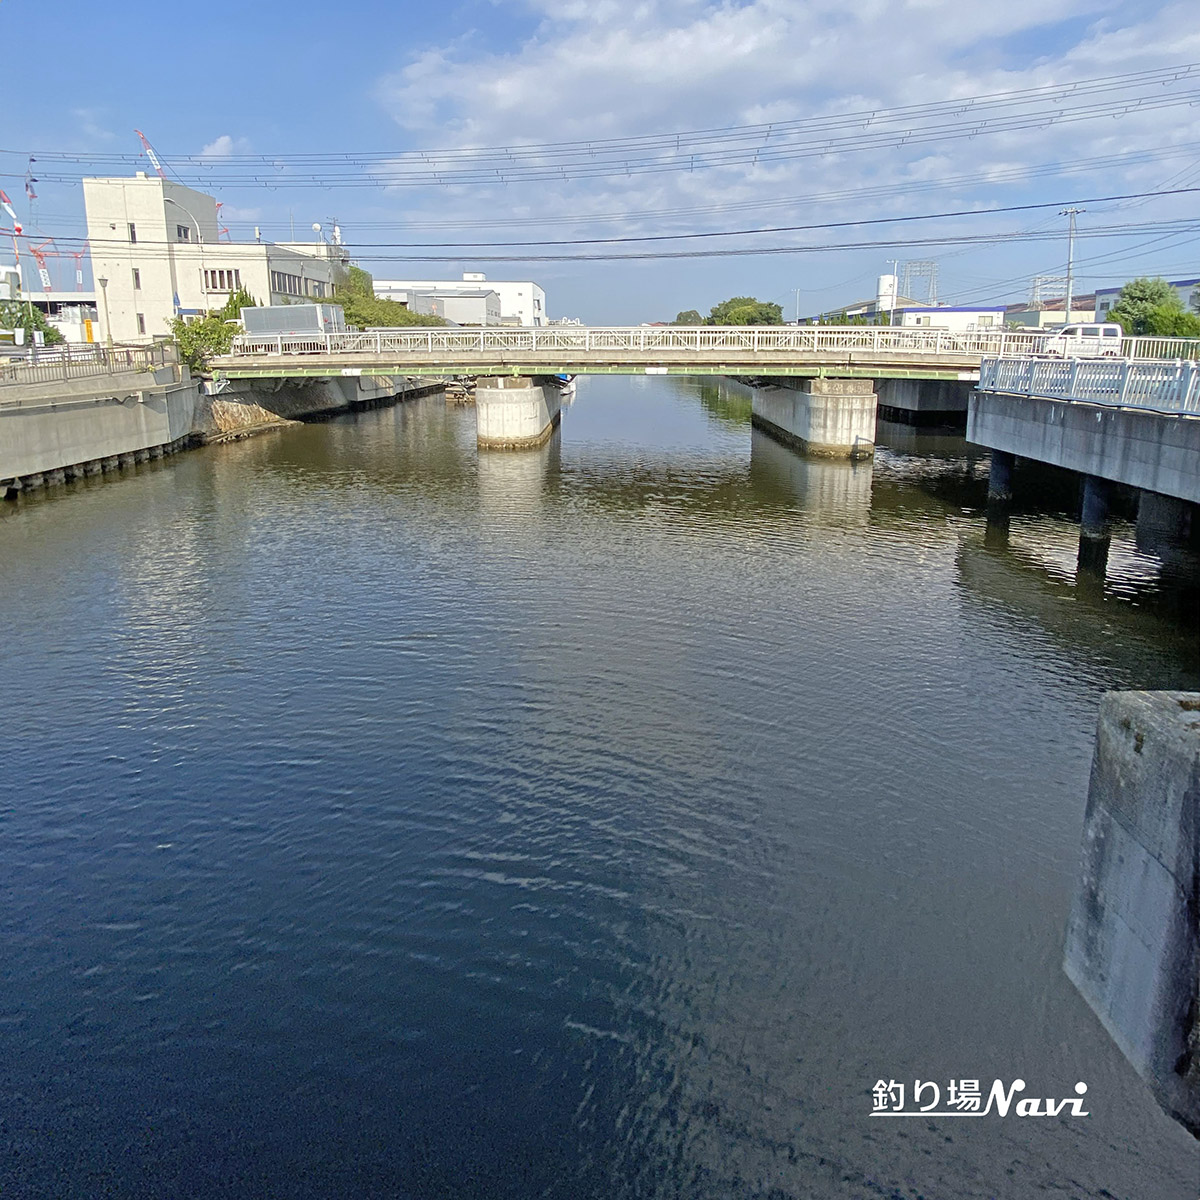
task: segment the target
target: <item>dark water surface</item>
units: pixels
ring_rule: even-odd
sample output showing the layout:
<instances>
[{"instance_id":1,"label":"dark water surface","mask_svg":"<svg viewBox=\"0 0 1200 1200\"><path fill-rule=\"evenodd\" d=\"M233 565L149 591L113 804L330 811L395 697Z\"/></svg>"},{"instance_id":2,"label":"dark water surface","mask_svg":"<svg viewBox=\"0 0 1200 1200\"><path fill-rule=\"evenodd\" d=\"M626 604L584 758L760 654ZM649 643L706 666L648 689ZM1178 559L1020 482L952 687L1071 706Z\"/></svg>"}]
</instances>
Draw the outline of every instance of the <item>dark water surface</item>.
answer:
<instances>
[{"instance_id":1,"label":"dark water surface","mask_svg":"<svg viewBox=\"0 0 1200 1200\"><path fill-rule=\"evenodd\" d=\"M891 428L874 466L808 462L752 432L735 390L686 380L585 380L555 442L538 453L476 453L473 413L429 400L207 450L6 508L0 518L0 682L0 1197L1006 1197L1196 1200L1197 1144L1159 1110L1061 972L1062 937L1074 884L1097 702L1107 687L1200 687L1193 593L1119 532L1107 589L1075 583L1075 525L1054 509L1018 513L1006 548L984 544L982 458L961 441ZM871 1119L875 1080L1019 1078L1034 1096L1064 1097L1087 1081L1089 1118Z\"/></svg>"}]
</instances>

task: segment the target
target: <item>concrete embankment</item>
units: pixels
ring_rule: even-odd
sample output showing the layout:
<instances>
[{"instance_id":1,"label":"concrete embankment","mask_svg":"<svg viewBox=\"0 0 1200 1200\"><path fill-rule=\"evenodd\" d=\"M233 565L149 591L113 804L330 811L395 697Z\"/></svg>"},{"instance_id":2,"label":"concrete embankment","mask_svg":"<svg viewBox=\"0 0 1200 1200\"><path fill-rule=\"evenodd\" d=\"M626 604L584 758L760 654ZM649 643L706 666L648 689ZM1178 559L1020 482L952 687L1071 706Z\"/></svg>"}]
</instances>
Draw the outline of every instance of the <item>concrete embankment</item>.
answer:
<instances>
[{"instance_id":1,"label":"concrete embankment","mask_svg":"<svg viewBox=\"0 0 1200 1200\"><path fill-rule=\"evenodd\" d=\"M314 417L401 401L440 391L444 382L419 378L364 375L323 379L240 380L229 382L211 395L207 384L198 400L194 422L194 432L199 440L206 442L228 440L283 426Z\"/></svg>"},{"instance_id":2,"label":"concrete embankment","mask_svg":"<svg viewBox=\"0 0 1200 1200\"><path fill-rule=\"evenodd\" d=\"M0 490L4 495L113 470L178 450L190 442L198 389L185 368L169 364L152 370L123 372L104 376L34 383L17 388L6 388L0 396Z\"/></svg>"},{"instance_id":3,"label":"concrete embankment","mask_svg":"<svg viewBox=\"0 0 1200 1200\"><path fill-rule=\"evenodd\" d=\"M192 378L186 367L171 364L152 369L10 386L0 391L0 496L11 497L30 490L129 467L195 445L248 436L316 416L398 402L442 389L438 380L366 376L298 381L243 381L209 395L210 385Z\"/></svg>"},{"instance_id":4,"label":"concrete embankment","mask_svg":"<svg viewBox=\"0 0 1200 1200\"><path fill-rule=\"evenodd\" d=\"M1067 932L1065 970L1129 1061L1143 1077L1164 1109L1200 1137L1200 694L1174 692L1112 692L1101 705L1085 820L1082 871Z\"/></svg>"}]
</instances>

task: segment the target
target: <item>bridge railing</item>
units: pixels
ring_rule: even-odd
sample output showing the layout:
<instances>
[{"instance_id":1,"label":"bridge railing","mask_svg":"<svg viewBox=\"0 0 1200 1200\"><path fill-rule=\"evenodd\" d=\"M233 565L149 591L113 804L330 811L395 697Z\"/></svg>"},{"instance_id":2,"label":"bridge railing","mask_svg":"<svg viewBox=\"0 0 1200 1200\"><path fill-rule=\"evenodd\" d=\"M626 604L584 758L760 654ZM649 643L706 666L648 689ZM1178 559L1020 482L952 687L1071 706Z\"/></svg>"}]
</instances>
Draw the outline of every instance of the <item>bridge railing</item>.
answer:
<instances>
[{"instance_id":1,"label":"bridge railing","mask_svg":"<svg viewBox=\"0 0 1200 1200\"><path fill-rule=\"evenodd\" d=\"M978 391L990 391L1123 407L1135 407L1162 412L1200 414L1200 363L1194 360L1165 361L1140 359L1058 359L1005 357L982 359Z\"/></svg>"},{"instance_id":2,"label":"bridge railing","mask_svg":"<svg viewBox=\"0 0 1200 1200\"><path fill-rule=\"evenodd\" d=\"M661 352L730 352L739 354L870 352L874 354L941 354L973 356L988 354L1041 352L1047 335L984 330L963 332L862 326L840 327L663 327L434 328L381 330L362 333L262 335L238 334L231 349L233 356L324 353L332 355L381 354L542 354L556 357L565 354L639 354Z\"/></svg>"},{"instance_id":3,"label":"bridge railing","mask_svg":"<svg viewBox=\"0 0 1200 1200\"><path fill-rule=\"evenodd\" d=\"M748 356L866 352L878 357L947 355L965 357L1041 355L1048 351L1050 333L997 330L952 331L933 329L869 326L780 326L774 327L654 326L646 327L583 327L403 328L356 333L259 335L239 334L233 339L232 356L303 354L450 357L465 355L537 355L560 359L565 355L643 356L658 353L728 353L742 359ZM1181 359L1198 357L1200 342L1186 339L1128 338L1112 346L1121 356L1143 359Z\"/></svg>"},{"instance_id":4,"label":"bridge railing","mask_svg":"<svg viewBox=\"0 0 1200 1200\"><path fill-rule=\"evenodd\" d=\"M155 345L132 347L66 344L33 350L25 357L11 361L0 361L0 386L38 383L149 370L178 361L173 343L160 343Z\"/></svg>"}]
</instances>

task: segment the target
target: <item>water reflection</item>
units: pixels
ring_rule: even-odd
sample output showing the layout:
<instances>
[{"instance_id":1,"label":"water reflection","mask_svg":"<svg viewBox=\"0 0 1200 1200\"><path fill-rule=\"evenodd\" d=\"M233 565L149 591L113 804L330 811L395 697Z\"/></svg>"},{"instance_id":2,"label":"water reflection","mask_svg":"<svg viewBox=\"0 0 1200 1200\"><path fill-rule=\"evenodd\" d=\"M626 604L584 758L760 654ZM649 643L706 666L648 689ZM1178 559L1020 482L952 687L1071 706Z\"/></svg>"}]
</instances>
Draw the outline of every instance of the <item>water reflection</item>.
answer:
<instances>
[{"instance_id":1,"label":"water reflection","mask_svg":"<svg viewBox=\"0 0 1200 1200\"><path fill-rule=\"evenodd\" d=\"M1059 970L1098 694L1106 686L1196 686L1200 673L1167 576L1126 570L1118 532L1115 584L1088 601L1059 560L1076 534L1056 512L1018 511L1007 550L984 544L981 460L961 442L890 441L872 466L806 460L751 431L734 384L586 379L551 444L510 456L476 451L473 413L428 399L185 456L164 468L17 507L0 526L5 681L18 697L0 731L8 800L0 801L3 1123L0 1190L24 1197L78 1194L819 1197L1102 1195L1140 1200L1194 1200L1194 1143L1163 1116ZM1016 1075L1054 1093L1086 1078L1097 1104L1087 1123L1014 1121L880 1129L868 1116L874 1080Z\"/></svg>"}]
</instances>

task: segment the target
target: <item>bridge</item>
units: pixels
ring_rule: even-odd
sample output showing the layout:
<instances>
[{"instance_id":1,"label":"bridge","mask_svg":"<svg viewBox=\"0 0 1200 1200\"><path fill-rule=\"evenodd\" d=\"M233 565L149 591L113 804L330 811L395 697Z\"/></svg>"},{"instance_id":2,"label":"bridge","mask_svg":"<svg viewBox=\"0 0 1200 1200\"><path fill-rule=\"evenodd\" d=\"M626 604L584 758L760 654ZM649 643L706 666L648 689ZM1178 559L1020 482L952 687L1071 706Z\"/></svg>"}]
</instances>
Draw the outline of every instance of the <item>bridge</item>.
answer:
<instances>
[{"instance_id":1,"label":"bridge","mask_svg":"<svg viewBox=\"0 0 1200 1200\"><path fill-rule=\"evenodd\" d=\"M967 440L991 449L989 524L1002 534L1007 528L1014 462L1019 458L1035 460L1077 472L1083 477L1080 565L1102 573L1108 556L1111 487L1117 483L1138 491L1137 538L1142 548L1176 544L1200 533L1200 364L1193 358L1172 361L1067 359L1055 361L1031 357L985 359L968 408Z\"/></svg>"},{"instance_id":2,"label":"bridge","mask_svg":"<svg viewBox=\"0 0 1200 1200\"><path fill-rule=\"evenodd\" d=\"M1049 334L984 329L967 331L871 326L643 326L637 327L406 328L323 334L236 335L229 354L211 361L216 380L296 379L341 376L476 375L477 434L481 446L516 448L545 442L559 419L558 397L550 377L560 374L659 374L747 376L772 382L755 393L755 421L772 434L808 452L861 458L873 453L877 408L876 381L887 380L895 389L947 383L964 391L978 379L983 357L1037 356L1047 349ZM1140 339L1112 343L1112 352L1143 358L1190 357L1196 343L1181 339ZM920 410L920 397L901 406Z\"/></svg>"},{"instance_id":3,"label":"bridge","mask_svg":"<svg viewBox=\"0 0 1200 1200\"><path fill-rule=\"evenodd\" d=\"M211 365L218 377L241 379L369 374L408 375L544 376L558 374L662 374L861 379L884 378L975 382L982 358L1042 354L1048 334L985 329L967 332L878 326L640 327L405 328L330 334L236 335L230 354L214 359ZM1130 338L1119 344L1120 356L1144 358L1194 357L1196 344L1184 339Z\"/></svg>"}]
</instances>

